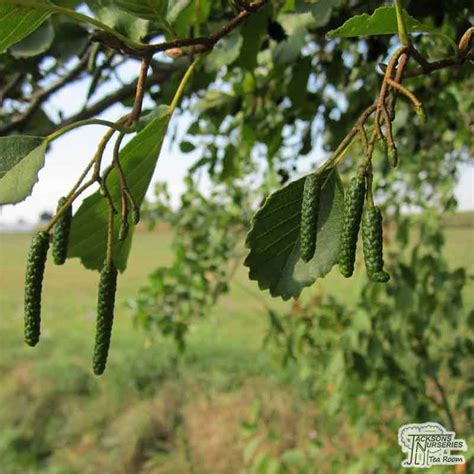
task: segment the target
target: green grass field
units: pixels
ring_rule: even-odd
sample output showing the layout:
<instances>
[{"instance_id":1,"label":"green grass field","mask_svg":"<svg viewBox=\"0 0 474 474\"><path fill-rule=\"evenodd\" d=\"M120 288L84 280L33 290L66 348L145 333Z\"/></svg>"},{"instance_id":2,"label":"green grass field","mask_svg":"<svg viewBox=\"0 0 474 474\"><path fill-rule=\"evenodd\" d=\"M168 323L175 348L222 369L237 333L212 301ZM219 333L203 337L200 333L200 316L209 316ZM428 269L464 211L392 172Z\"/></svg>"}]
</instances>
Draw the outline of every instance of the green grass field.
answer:
<instances>
[{"instance_id":1,"label":"green grass field","mask_svg":"<svg viewBox=\"0 0 474 474\"><path fill-rule=\"evenodd\" d=\"M277 355L261 347L266 325L266 306L282 308L289 304L274 300L259 291L255 282L248 281L245 268L240 268L231 291L206 318L192 327L185 356L179 358L172 342L159 337L153 340L135 328L127 305L152 269L169 261L171 233L137 233L127 272L120 277L112 346L106 374L98 379L91 373L91 359L95 327L95 309L98 274L83 269L77 260L70 261L63 267L47 266L43 300L42 339L34 350L23 344L23 287L24 265L30 239L28 235L0 235L0 357L0 473L132 473L145 472L168 473L237 473L244 465L245 440L242 423L249 419L257 401L265 399L266 415L262 431L286 434L268 443L267 449L276 453L289 448L306 446L313 431L319 431L315 406L299 398L295 368L282 368ZM472 219L450 226L446 250L453 265L466 264L471 271L474 267ZM361 280L346 281L333 272L322 284L324 291L334 291L350 300ZM466 304L473 306L474 296L471 283L466 295ZM352 450L346 434L342 433L346 451Z\"/></svg>"}]
</instances>

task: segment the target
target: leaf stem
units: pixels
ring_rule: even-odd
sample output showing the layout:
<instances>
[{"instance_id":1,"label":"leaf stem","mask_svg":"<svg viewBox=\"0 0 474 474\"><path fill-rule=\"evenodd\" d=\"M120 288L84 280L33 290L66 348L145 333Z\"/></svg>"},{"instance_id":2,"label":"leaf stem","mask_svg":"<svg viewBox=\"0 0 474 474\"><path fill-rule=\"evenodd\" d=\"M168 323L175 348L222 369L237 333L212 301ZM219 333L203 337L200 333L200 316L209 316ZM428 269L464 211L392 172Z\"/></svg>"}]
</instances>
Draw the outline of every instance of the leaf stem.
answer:
<instances>
[{"instance_id":1,"label":"leaf stem","mask_svg":"<svg viewBox=\"0 0 474 474\"><path fill-rule=\"evenodd\" d=\"M190 79L194 71L197 66L202 60L203 56L199 56L193 61L187 70L181 81L169 107L168 114L171 117L179 102Z\"/></svg>"},{"instance_id":2,"label":"leaf stem","mask_svg":"<svg viewBox=\"0 0 474 474\"><path fill-rule=\"evenodd\" d=\"M135 131L135 127L131 127L125 126L118 122L113 122L105 120L99 119L87 119L71 123L47 136L45 140L49 143L54 140L73 129L78 128L85 125L101 125L109 127L114 130L123 133L131 133Z\"/></svg>"},{"instance_id":3,"label":"leaf stem","mask_svg":"<svg viewBox=\"0 0 474 474\"><path fill-rule=\"evenodd\" d=\"M410 41L405 20L405 17L402 5L402 0L394 0L396 11L397 23L398 29L398 33L401 41L404 46L408 46L410 43Z\"/></svg>"}]
</instances>

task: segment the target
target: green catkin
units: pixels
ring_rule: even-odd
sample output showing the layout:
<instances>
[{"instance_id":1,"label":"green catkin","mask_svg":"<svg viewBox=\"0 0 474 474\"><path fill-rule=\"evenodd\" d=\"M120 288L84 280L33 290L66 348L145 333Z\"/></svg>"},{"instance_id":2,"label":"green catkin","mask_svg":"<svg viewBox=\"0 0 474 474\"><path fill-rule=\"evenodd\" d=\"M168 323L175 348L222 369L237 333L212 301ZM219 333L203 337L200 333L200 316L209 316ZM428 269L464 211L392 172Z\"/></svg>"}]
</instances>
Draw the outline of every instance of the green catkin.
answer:
<instances>
[{"instance_id":1,"label":"green catkin","mask_svg":"<svg viewBox=\"0 0 474 474\"><path fill-rule=\"evenodd\" d=\"M398 151L395 145L393 144L389 146L386 138L384 136L382 143L384 149L385 155L391 167L395 168L397 167L399 162L398 155Z\"/></svg>"},{"instance_id":2,"label":"green catkin","mask_svg":"<svg viewBox=\"0 0 474 474\"><path fill-rule=\"evenodd\" d=\"M321 188L321 180L320 176L313 174L306 177L304 187L301 212L300 239L301 238L300 252L302 260L306 262L310 261L313 257L315 252L320 196Z\"/></svg>"},{"instance_id":3,"label":"green catkin","mask_svg":"<svg viewBox=\"0 0 474 474\"><path fill-rule=\"evenodd\" d=\"M140 210L138 207L134 206L132 210L132 220L134 224L135 225L137 225L139 223L140 219Z\"/></svg>"},{"instance_id":4,"label":"green catkin","mask_svg":"<svg viewBox=\"0 0 474 474\"><path fill-rule=\"evenodd\" d=\"M378 207L372 207L367 209L363 218L362 225L363 251L367 273L370 280L376 282L387 282L390 277L383 269L384 264L383 257L383 228L382 223L383 219L381 211Z\"/></svg>"},{"instance_id":5,"label":"green catkin","mask_svg":"<svg viewBox=\"0 0 474 474\"><path fill-rule=\"evenodd\" d=\"M27 264L25 280L24 311L24 335L25 341L29 346L34 346L38 343L40 335L41 311L41 303L42 285L47 254L49 247L49 234L42 232L37 232L32 239Z\"/></svg>"},{"instance_id":6,"label":"green catkin","mask_svg":"<svg viewBox=\"0 0 474 474\"><path fill-rule=\"evenodd\" d=\"M93 360L93 370L96 375L101 375L105 370L110 343L114 314L114 308L117 278L117 270L113 264L111 265L104 264L100 276L97 309L97 322L95 344Z\"/></svg>"},{"instance_id":7,"label":"green catkin","mask_svg":"<svg viewBox=\"0 0 474 474\"><path fill-rule=\"evenodd\" d=\"M357 176L351 180L345 196L343 224L340 243L339 258L339 268L342 275L347 278L351 277L354 271L354 267L358 235L364 203L365 193L366 189L364 176Z\"/></svg>"},{"instance_id":8,"label":"green catkin","mask_svg":"<svg viewBox=\"0 0 474 474\"><path fill-rule=\"evenodd\" d=\"M68 206L64 213L63 213L54 226L52 242L52 248L53 258L56 265L62 265L66 262L72 216L72 206ZM67 201L65 197L62 197L58 202L57 212L61 209Z\"/></svg>"},{"instance_id":9,"label":"green catkin","mask_svg":"<svg viewBox=\"0 0 474 474\"><path fill-rule=\"evenodd\" d=\"M129 225L127 221L123 221L120 226L119 230L118 239L120 241L124 241L127 237L129 229Z\"/></svg>"}]
</instances>

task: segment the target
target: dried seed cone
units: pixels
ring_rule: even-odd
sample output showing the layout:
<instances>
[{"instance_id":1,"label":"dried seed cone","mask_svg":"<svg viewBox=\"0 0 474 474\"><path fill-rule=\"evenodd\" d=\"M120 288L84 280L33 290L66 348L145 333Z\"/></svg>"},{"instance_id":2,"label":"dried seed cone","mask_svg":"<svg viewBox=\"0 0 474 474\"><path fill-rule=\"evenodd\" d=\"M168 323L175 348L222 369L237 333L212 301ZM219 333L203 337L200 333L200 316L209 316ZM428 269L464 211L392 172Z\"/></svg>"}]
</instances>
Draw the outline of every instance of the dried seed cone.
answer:
<instances>
[{"instance_id":1,"label":"dried seed cone","mask_svg":"<svg viewBox=\"0 0 474 474\"><path fill-rule=\"evenodd\" d=\"M345 196L343 224L340 243L339 258L339 268L342 275L347 278L351 277L354 271L354 267L358 234L363 210L366 187L364 177L358 176L351 180Z\"/></svg>"},{"instance_id":2,"label":"dried seed cone","mask_svg":"<svg viewBox=\"0 0 474 474\"><path fill-rule=\"evenodd\" d=\"M301 212L300 238L301 240L300 251L301 257L304 262L310 261L313 257L315 252L319 209L321 186L321 177L311 173L305 180Z\"/></svg>"},{"instance_id":3,"label":"dried seed cone","mask_svg":"<svg viewBox=\"0 0 474 474\"><path fill-rule=\"evenodd\" d=\"M24 335L25 341L29 346L34 346L38 343L40 334L41 312L41 299L43 278L48 249L49 249L49 234L43 232L39 232L33 236L31 243L27 264L25 280L24 311Z\"/></svg>"},{"instance_id":4,"label":"dried seed cone","mask_svg":"<svg viewBox=\"0 0 474 474\"><path fill-rule=\"evenodd\" d=\"M117 278L117 269L112 265L105 264L101 272L100 277L97 308L97 320L95 344L93 359L93 370L96 375L101 375L105 370L110 343L114 314L114 308Z\"/></svg>"},{"instance_id":5,"label":"dried seed cone","mask_svg":"<svg viewBox=\"0 0 474 474\"><path fill-rule=\"evenodd\" d=\"M53 258L56 265L63 265L66 261L72 217L72 206L68 206L68 207L55 224L53 232L52 248ZM57 210L61 209L66 202L66 198L62 197L58 202Z\"/></svg>"},{"instance_id":6,"label":"dried seed cone","mask_svg":"<svg viewBox=\"0 0 474 474\"><path fill-rule=\"evenodd\" d=\"M382 213L378 207L374 207L367 210L363 218L362 227L363 249L366 268L369 279L376 282L387 282L390 277L383 269L384 264L383 257L383 228L382 224L383 220Z\"/></svg>"}]
</instances>

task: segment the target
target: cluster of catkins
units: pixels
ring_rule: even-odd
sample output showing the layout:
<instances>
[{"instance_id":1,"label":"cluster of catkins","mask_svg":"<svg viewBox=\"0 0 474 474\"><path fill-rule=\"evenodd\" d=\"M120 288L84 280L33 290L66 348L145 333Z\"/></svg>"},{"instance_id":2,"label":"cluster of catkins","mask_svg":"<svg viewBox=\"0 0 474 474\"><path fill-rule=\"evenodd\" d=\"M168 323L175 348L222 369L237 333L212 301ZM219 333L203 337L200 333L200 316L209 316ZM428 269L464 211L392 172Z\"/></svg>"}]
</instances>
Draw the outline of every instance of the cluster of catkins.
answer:
<instances>
[{"instance_id":1,"label":"cluster of catkins","mask_svg":"<svg viewBox=\"0 0 474 474\"><path fill-rule=\"evenodd\" d=\"M26 270L24 306L25 316L24 330L25 340L28 345L34 346L38 343L40 335L41 313L41 302L42 286L46 260L50 244L50 235L42 231L35 234L32 239ZM93 363L93 370L96 375L102 374L105 370L110 343L114 312L114 308L117 277L117 269L112 265L105 264L101 272L99 287L97 309L97 324ZM72 209L69 205L54 226L52 238L52 250L54 263L62 266L66 260L72 216ZM58 205L58 211L66 204L66 198L60 198Z\"/></svg>"},{"instance_id":2,"label":"cluster of catkins","mask_svg":"<svg viewBox=\"0 0 474 474\"><path fill-rule=\"evenodd\" d=\"M366 193L366 180L364 173L360 173L350 181L348 188L345 194L344 207L344 213L338 260L340 272L346 278L353 276L359 230L362 219L362 228L363 248L366 270L370 280L376 282L387 282L390 277L383 269L384 264L383 257L383 237L382 214L379 208L370 203L367 207L363 216ZM300 254L303 261L308 262L313 258L316 247L320 195L324 177L313 173L306 177L304 186L301 213L300 238Z\"/></svg>"}]
</instances>

